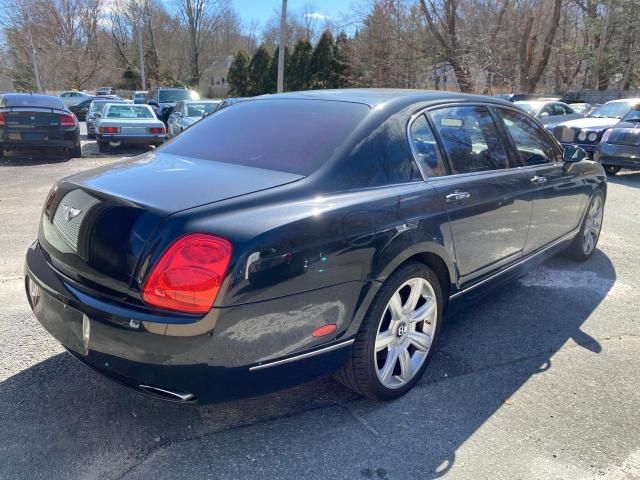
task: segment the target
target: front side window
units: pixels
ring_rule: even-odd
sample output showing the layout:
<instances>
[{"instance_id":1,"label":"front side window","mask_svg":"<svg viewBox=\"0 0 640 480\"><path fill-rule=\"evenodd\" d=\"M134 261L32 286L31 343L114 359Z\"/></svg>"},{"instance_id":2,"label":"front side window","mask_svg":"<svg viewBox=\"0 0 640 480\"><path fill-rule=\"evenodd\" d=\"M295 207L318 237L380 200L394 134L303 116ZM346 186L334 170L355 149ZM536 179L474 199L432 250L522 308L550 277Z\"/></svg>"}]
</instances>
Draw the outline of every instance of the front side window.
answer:
<instances>
[{"instance_id":1,"label":"front side window","mask_svg":"<svg viewBox=\"0 0 640 480\"><path fill-rule=\"evenodd\" d=\"M446 169L438 149L437 143L432 130L424 114L420 114L412 123L410 127L410 139L416 159L422 171L426 177L433 177L446 175Z\"/></svg>"},{"instance_id":2,"label":"front side window","mask_svg":"<svg viewBox=\"0 0 640 480\"><path fill-rule=\"evenodd\" d=\"M554 161L555 154L551 142L541 130L539 126L526 117L514 111L505 109L497 109L500 115L508 132L513 140L519 155L521 161L525 166L540 165Z\"/></svg>"},{"instance_id":3,"label":"front side window","mask_svg":"<svg viewBox=\"0 0 640 480\"><path fill-rule=\"evenodd\" d=\"M429 112L441 140L443 147L448 157L452 174L469 173L509 168L508 159L493 118L487 108L482 106L463 106L442 108Z\"/></svg>"}]
</instances>

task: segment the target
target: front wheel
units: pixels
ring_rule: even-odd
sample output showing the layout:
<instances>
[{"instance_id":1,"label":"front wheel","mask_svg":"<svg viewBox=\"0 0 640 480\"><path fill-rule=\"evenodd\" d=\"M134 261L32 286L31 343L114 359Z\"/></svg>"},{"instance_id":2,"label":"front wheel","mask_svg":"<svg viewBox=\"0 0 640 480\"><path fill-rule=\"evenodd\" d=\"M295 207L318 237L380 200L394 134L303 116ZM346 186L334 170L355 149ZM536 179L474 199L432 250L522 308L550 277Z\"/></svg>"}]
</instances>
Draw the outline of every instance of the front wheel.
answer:
<instances>
[{"instance_id":1,"label":"front wheel","mask_svg":"<svg viewBox=\"0 0 640 480\"><path fill-rule=\"evenodd\" d=\"M388 400L399 397L412 388L422 375L433 353L433 348L439 332L443 308L443 295L437 276L430 268L420 262L411 262L402 267L389 277L381 288L369 309L354 342L352 355L336 376L340 382L359 393L376 400Z\"/></svg>"},{"instance_id":2,"label":"front wheel","mask_svg":"<svg viewBox=\"0 0 640 480\"><path fill-rule=\"evenodd\" d=\"M610 165L606 165L606 163L603 167L605 171L606 174L612 176L616 175L621 169L621 167L620 166Z\"/></svg>"},{"instance_id":3,"label":"front wheel","mask_svg":"<svg viewBox=\"0 0 640 480\"><path fill-rule=\"evenodd\" d=\"M565 255L570 258L579 261L585 261L593 255L600 235L604 212L604 195L598 191L591 198L579 232L565 251Z\"/></svg>"}]
</instances>

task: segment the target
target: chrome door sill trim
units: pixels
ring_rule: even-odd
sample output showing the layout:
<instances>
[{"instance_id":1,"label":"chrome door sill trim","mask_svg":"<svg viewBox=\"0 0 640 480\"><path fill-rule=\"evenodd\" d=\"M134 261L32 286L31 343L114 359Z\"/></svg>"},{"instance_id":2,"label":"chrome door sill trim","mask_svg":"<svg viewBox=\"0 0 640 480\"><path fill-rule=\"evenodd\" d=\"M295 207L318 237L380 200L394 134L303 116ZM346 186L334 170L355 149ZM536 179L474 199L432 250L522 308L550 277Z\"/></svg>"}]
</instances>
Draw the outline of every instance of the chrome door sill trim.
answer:
<instances>
[{"instance_id":1,"label":"chrome door sill trim","mask_svg":"<svg viewBox=\"0 0 640 480\"><path fill-rule=\"evenodd\" d=\"M531 255L525 257L506 268L462 290L450 296L450 299L454 299L495 278L519 266L537 256L565 241L573 237L579 233L580 228L578 228L564 235Z\"/></svg>"},{"instance_id":2,"label":"chrome door sill trim","mask_svg":"<svg viewBox=\"0 0 640 480\"><path fill-rule=\"evenodd\" d=\"M343 347L350 345L354 343L355 339L352 339L332 345L316 350L301 354L297 355L284 359L266 363L256 365L249 368L249 371L254 371L272 367L300 360L336 350Z\"/></svg>"}]
</instances>

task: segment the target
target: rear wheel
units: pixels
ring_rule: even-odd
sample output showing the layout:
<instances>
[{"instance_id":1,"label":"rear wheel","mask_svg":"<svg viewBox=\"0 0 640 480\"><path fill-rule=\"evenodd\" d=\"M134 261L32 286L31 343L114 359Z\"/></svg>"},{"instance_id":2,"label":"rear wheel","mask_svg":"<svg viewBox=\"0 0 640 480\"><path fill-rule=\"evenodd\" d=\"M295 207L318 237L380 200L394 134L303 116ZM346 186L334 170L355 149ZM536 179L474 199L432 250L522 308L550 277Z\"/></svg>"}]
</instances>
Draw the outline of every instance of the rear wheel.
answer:
<instances>
[{"instance_id":1,"label":"rear wheel","mask_svg":"<svg viewBox=\"0 0 640 480\"><path fill-rule=\"evenodd\" d=\"M603 167L607 175L613 176L617 174L621 169L621 167L620 166L610 165L603 165Z\"/></svg>"},{"instance_id":2,"label":"rear wheel","mask_svg":"<svg viewBox=\"0 0 640 480\"><path fill-rule=\"evenodd\" d=\"M569 246L565 252L566 256L578 261L585 261L593 255L600 235L604 211L604 195L600 192L595 192L588 205L587 209L580 231Z\"/></svg>"},{"instance_id":3,"label":"rear wheel","mask_svg":"<svg viewBox=\"0 0 640 480\"><path fill-rule=\"evenodd\" d=\"M110 147L108 142L100 141L98 141L98 149L100 153L106 153L108 152Z\"/></svg>"},{"instance_id":4,"label":"rear wheel","mask_svg":"<svg viewBox=\"0 0 640 480\"><path fill-rule=\"evenodd\" d=\"M87 135L87 139L93 140L97 139L96 138L95 134L92 134L88 133Z\"/></svg>"},{"instance_id":5,"label":"rear wheel","mask_svg":"<svg viewBox=\"0 0 640 480\"><path fill-rule=\"evenodd\" d=\"M80 143L69 150L68 154L69 158L80 158L82 155L81 147Z\"/></svg>"},{"instance_id":6,"label":"rear wheel","mask_svg":"<svg viewBox=\"0 0 640 480\"><path fill-rule=\"evenodd\" d=\"M405 265L389 277L378 293L364 319L353 346L353 353L341 370L336 373L337 380L360 394L378 400L388 400L399 397L412 388L422 375L433 353L433 348L439 332L442 316L443 298L441 288L434 272L423 263L413 262Z\"/></svg>"}]
</instances>

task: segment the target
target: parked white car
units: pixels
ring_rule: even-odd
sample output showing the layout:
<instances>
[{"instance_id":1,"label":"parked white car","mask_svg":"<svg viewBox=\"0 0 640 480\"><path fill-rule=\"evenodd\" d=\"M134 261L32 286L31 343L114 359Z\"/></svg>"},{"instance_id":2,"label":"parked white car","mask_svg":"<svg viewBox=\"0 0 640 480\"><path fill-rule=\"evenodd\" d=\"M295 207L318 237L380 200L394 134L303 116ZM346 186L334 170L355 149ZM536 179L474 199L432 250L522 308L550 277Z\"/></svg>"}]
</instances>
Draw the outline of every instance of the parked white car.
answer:
<instances>
[{"instance_id":1,"label":"parked white car","mask_svg":"<svg viewBox=\"0 0 640 480\"><path fill-rule=\"evenodd\" d=\"M61 98L65 105L70 106L74 106L92 97L93 96L84 92L78 91L68 91L60 93L59 97Z\"/></svg>"}]
</instances>

